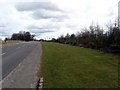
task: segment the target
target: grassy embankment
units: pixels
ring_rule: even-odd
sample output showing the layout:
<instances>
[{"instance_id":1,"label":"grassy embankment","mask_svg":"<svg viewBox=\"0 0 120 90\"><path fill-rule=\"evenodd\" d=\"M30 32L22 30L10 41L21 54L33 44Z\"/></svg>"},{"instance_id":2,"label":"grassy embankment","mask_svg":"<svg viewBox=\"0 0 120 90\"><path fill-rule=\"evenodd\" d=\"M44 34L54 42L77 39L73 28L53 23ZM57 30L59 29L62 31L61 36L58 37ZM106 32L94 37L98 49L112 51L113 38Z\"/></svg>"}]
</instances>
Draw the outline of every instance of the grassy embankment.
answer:
<instances>
[{"instance_id":1,"label":"grassy embankment","mask_svg":"<svg viewBox=\"0 0 120 90\"><path fill-rule=\"evenodd\" d=\"M41 71L40 76L44 78L44 88L111 88L118 87L118 60L120 60L120 57L111 54L107 54L99 51L86 48L84 48L72 46L60 44L56 43L44 42L42 44L43 53L42 58L42 64L41 69L42 67L42 73Z\"/></svg>"}]
</instances>

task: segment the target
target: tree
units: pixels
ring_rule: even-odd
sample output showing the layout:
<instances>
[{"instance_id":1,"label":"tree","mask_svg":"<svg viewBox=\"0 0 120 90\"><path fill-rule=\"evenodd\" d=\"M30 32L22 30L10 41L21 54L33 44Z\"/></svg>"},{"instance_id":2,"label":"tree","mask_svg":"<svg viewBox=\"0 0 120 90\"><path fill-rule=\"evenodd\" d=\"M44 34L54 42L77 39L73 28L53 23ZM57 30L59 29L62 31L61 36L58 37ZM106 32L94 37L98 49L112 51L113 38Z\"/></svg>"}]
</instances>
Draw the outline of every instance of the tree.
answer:
<instances>
[{"instance_id":1,"label":"tree","mask_svg":"<svg viewBox=\"0 0 120 90\"><path fill-rule=\"evenodd\" d=\"M19 34L15 33L13 33L11 39L14 40L19 40Z\"/></svg>"},{"instance_id":2,"label":"tree","mask_svg":"<svg viewBox=\"0 0 120 90\"><path fill-rule=\"evenodd\" d=\"M105 29L101 28L99 24L94 24L94 25L93 27L93 22L90 26L88 30L86 27L82 29L82 32L78 33L76 34L78 35L72 34L71 35L67 34L66 36L63 36L63 35L56 40L56 41L60 43L67 44L76 45L89 48L101 50L107 52L111 52L120 53L120 30L117 26L117 25L116 21L114 26L113 23L110 22L106 25L108 29L107 32Z\"/></svg>"},{"instance_id":3,"label":"tree","mask_svg":"<svg viewBox=\"0 0 120 90\"><path fill-rule=\"evenodd\" d=\"M14 40L18 40L29 41L34 40L32 39L36 36L35 35L31 35L30 32L21 31L18 33L13 33L11 39Z\"/></svg>"},{"instance_id":4,"label":"tree","mask_svg":"<svg viewBox=\"0 0 120 90\"><path fill-rule=\"evenodd\" d=\"M24 35L24 40L26 41L30 41L31 40L31 36L30 32L26 32Z\"/></svg>"}]
</instances>

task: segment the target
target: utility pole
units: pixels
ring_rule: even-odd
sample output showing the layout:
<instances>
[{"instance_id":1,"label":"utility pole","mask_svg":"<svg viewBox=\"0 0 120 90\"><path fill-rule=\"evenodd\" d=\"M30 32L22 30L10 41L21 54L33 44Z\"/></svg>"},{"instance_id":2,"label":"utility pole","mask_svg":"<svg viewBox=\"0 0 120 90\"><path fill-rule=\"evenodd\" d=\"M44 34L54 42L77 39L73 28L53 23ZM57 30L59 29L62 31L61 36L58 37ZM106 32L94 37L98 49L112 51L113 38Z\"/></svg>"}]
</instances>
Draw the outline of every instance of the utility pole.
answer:
<instances>
[{"instance_id":1,"label":"utility pole","mask_svg":"<svg viewBox=\"0 0 120 90\"><path fill-rule=\"evenodd\" d=\"M120 30L120 0L118 3L118 27Z\"/></svg>"}]
</instances>

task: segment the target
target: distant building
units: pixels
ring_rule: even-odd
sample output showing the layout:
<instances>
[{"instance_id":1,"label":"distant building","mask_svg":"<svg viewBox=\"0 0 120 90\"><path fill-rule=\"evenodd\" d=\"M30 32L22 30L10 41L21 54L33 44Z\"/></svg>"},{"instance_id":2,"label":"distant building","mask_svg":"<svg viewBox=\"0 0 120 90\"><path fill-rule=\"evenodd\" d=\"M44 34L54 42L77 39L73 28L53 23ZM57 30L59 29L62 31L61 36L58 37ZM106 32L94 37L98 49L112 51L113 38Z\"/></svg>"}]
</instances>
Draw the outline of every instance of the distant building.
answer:
<instances>
[{"instance_id":1,"label":"distant building","mask_svg":"<svg viewBox=\"0 0 120 90\"><path fill-rule=\"evenodd\" d=\"M118 27L120 30L120 0L118 3Z\"/></svg>"}]
</instances>

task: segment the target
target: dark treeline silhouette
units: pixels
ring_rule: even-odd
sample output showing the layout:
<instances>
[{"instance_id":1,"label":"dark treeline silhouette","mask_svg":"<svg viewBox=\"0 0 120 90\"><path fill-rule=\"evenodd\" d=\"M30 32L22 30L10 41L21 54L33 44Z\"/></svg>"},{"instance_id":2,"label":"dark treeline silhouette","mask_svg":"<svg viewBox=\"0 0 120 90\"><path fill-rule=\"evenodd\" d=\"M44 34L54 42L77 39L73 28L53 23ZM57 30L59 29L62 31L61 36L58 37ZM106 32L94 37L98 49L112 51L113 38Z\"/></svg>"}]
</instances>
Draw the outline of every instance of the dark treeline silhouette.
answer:
<instances>
[{"instance_id":1,"label":"dark treeline silhouette","mask_svg":"<svg viewBox=\"0 0 120 90\"><path fill-rule=\"evenodd\" d=\"M63 35L57 39L52 39L52 41L61 43L66 44L68 44L78 46L89 48L96 49L103 51L108 52L119 54L120 54L120 30L117 26L116 28L116 23L114 27L113 28L110 24L108 28L110 30L106 31L100 28L100 26L98 25L92 26L94 25L90 25L89 29L85 28L82 30L83 31L76 34L70 34L72 35L66 34L68 35L64 36Z\"/></svg>"},{"instance_id":2,"label":"dark treeline silhouette","mask_svg":"<svg viewBox=\"0 0 120 90\"><path fill-rule=\"evenodd\" d=\"M29 32L21 31L18 33L13 33L10 39L13 40L17 40L28 41L32 41L33 40L35 35L31 35L31 33ZM7 38L6 37L6 39L7 39Z\"/></svg>"}]
</instances>

